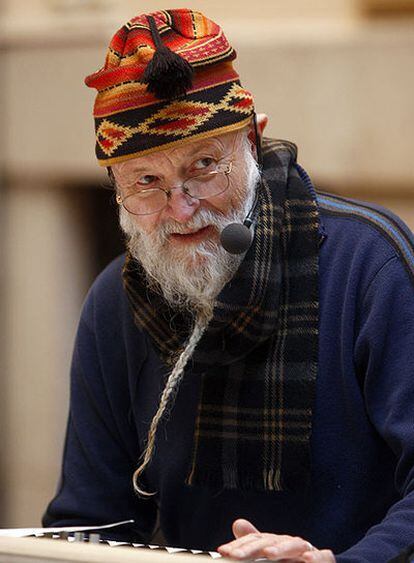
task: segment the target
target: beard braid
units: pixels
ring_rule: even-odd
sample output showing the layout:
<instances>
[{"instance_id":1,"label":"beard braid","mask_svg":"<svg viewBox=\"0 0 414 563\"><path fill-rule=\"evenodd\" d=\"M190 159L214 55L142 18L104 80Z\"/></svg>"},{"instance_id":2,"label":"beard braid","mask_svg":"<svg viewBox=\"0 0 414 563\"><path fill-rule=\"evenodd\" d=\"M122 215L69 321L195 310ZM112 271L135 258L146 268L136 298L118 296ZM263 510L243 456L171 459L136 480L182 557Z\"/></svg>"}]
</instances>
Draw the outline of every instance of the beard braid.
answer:
<instances>
[{"instance_id":1,"label":"beard braid","mask_svg":"<svg viewBox=\"0 0 414 563\"><path fill-rule=\"evenodd\" d=\"M243 166L239 179L240 184L235 189L233 194L237 206L226 216L201 208L191 220L184 225L172 220L162 226L156 233L148 234L142 232L125 209L120 207L120 224L127 237L127 243L130 253L143 267L147 277L147 283L152 289L161 293L166 301L174 308L185 309L194 316L194 326L185 346L167 380L159 401L159 405L150 425L146 444L138 466L133 475L133 486L138 495L146 497L153 495L145 490L140 483L141 475L152 460L158 426L163 417L171 411L183 377L185 367L212 318L215 298L223 287L233 276L243 259L243 255L232 255L226 252L219 242L208 240L188 248L176 248L168 243L168 235L173 232L184 232L213 224L219 233L231 222L243 222L254 201L256 188L260 178L258 167L251 150L246 130L242 139L241 159Z\"/></svg>"},{"instance_id":2,"label":"beard braid","mask_svg":"<svg viewBox=\"0 0 414 563\"><path fill-rule=\"evenodd\" d=\"M217 240L206 240L201 243L177 248L170 244L168 239L171 233L183 233L189 230L197 230L208 225L213 225L218 234L229 224L235 222L242 223L250 210L254 200L256 187L260 177L257 163L253 156L246 130L243 134L240 160L242 164L238 180L239 185L235 187L234 196L237 207L225 216L214 211L203 208L199 209L193 218L184 225L172 219L163 225L155 232L148 234L139 229L133 218L121 205L120 210L120 225L127 238L127 247L133 258L141 264L146 274L148 286L154 291L160 293L171 307L204 316L209 317L216 297L237 270L244 255L230 255Z\"/></svg>"}]
</instances>

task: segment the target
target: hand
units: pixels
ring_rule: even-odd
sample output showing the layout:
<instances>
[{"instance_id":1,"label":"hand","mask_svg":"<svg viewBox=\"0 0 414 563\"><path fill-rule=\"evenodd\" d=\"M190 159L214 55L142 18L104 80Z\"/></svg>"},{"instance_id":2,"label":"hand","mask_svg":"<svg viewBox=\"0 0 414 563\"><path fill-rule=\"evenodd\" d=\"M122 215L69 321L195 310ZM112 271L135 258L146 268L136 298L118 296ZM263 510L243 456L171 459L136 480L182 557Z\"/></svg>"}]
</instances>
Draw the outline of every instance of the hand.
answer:
<instances>
[{"instance_id":1,"label":"hand","mask_svg":"<svg viewBox=\"0 0 414 563\"><path fill-rule=\"evenodd\" d=\"M237 560L246 560L260 558L264 557L273 560L295 563L335 563L335 558L333 554L330 550L318 550L308 542L302 538L268 533L261 533L249 521L242 519L238 519L233 524L233 533L236 539L231 542L222 545L218 547L218 551L222 556Z\"/></svg>"}]
</instances>

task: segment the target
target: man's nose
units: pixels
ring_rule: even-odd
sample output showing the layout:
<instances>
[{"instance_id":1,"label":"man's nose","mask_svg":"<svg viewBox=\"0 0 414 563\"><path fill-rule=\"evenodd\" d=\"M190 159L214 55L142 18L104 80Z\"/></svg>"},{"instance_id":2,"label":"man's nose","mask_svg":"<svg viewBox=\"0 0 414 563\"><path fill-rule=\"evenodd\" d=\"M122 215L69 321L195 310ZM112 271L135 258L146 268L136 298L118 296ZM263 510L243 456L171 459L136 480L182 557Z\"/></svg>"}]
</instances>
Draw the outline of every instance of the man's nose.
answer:
<instances>
[{"instance_id":1,"label":"man's nose","mask_svg":"<svg viewBox=\"0 0 414 563\"><path fill-rule=\"evenodd\" d=\"M166 215L180 223L185 223L191 219L198 208L200 204L199 200L190 196L183 191L182 186L176 186L171 189L167 207L165 209Z\"/></svg>"}]
</instances>

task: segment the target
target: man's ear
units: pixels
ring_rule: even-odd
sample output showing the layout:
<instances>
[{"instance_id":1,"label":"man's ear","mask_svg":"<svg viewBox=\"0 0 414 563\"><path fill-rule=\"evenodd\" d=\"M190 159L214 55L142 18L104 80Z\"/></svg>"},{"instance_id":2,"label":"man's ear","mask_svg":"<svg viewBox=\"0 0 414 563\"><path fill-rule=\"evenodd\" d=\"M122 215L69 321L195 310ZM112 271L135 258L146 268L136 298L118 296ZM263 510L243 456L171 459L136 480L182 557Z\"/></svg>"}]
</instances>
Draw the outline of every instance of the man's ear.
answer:
<instances>
[{"instance_id":1,"label":"man's ear","mask_svg":"<svg viewBox=\"0 0 414 563\"><path fill-rule=\"evenodd\" d=\"M262 139L264 130L268 123L269 118L266 114L262 113L256 115L257 125L259 135Z\"/></svg>"},{"instance_id":2,"label":"man's ear","mask_svg":"<svg viewBox=\"0 0 414 563\"><path fill-rule=\"evenodd\" d=\"M268 122L268 117L265 113L256 114L257 129L260 140L263 136L263 132ZM248 135L250 141L255 151L256 145L256 138L253 121L252 121Z\"/></svg>"}]
</instances>

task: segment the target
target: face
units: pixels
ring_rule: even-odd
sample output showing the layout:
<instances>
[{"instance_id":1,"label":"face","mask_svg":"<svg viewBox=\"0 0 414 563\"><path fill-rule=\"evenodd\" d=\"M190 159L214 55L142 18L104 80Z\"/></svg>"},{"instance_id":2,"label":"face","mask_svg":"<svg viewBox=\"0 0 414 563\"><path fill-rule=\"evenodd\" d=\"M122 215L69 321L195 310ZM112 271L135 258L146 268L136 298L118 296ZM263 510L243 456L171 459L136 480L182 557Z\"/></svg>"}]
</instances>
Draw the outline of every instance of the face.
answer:
<instances>
[{"instance_id":1,"label":"face","mask_svg":"<svg viewBox=\"0 0 414 563\"><path fill-rule=\"evenodd\" d=\"M150 280L160 286L165 298L174 306L203 306L214 298L240 264L242 257L229 255L220 245L219 238L222 229L231 222L242 222L251 206L258 177L257 166L252 154L246 130L215 137L159 152L114 165L113 170L118 192L124 198L135 190L141 190L161 183L167 189L174 188L165 208L150 215L132 215L120 206L120 224L128 238L128 246L131 253L142 265ZM232 163L228 189L222 193L207 199L197 200L184 193L181 188L183 182L190 177L202 174L211 169L213 162Z\"/></svg>"},{"instance_id":2,"label":"face","mask_svg":"<svg viewBox=\"0 0 414 563\"><path fill-rule=\"evenodd\" d=\"M141 190L160 183L168 189L173 188L167 206L161 211L148 215L133 215L132 219L141 231L150 234L160 230L163 225L175 223L179 225L186 225L201 211L206 209L224 216L231 210L240 207L242 194L240 190L240 173L245 164L240 162L240 147L243 135L239 132L211 138L126 161L112 167L120 197L125 197L135 190ZM180 187L187 178L207 172L211 169L213 163L219 161L232 162L232 170L228 189L220 195L207 199L197 200L183 193ZM199 243L209 238L216 238L218 234L211 230L185 232L180 228L177 233L172 232L169 237L169 244L183 247Z\"/></svg>"}]
</instances>

